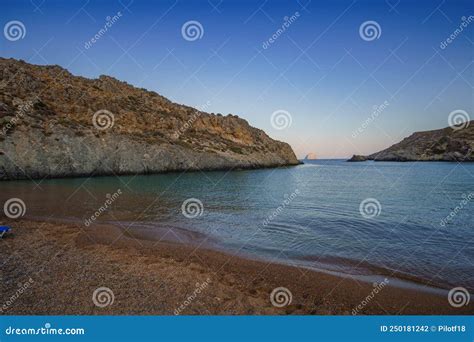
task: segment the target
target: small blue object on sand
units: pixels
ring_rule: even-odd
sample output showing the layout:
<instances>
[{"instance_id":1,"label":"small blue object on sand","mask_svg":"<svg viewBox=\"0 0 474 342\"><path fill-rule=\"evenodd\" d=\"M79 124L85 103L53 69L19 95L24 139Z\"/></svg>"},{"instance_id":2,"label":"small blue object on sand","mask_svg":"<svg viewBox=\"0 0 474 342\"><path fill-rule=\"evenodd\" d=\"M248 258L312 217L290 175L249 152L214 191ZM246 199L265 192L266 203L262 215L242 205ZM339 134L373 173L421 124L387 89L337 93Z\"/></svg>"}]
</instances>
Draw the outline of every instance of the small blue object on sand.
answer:
<instances>
[{"instance_id":1,"label":"small blue object on sand","mask_svg":"<svg viewBox=\"0 0 474 342\"><path fill-rule=\"evenodd\" d=\"M3 238L4 234L10 231L10 227L6 226L0 226L0 238Z\"/></svg>"}]
</instances>

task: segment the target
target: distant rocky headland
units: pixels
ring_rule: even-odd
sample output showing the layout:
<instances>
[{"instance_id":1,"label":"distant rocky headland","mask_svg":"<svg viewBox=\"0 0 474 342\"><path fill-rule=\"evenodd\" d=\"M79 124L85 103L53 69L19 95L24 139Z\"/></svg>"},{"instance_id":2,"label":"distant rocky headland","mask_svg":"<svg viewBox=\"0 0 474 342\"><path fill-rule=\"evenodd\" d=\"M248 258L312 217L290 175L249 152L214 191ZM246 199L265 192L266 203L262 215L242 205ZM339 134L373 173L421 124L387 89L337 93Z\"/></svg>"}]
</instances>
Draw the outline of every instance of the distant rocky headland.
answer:
<instances>
[{"instance_id":1,"label":"distant rocky headland","mask_svg":"<svg viewBox=\"0 0 474 342\"><path fill-rule=\"evenodd\" d=\"M286 143L271 139L265 132L249 125L247 121L234 115L208 114L204 110L210 103L204 104L202 110L174 103L155 92L137 88L108 76L91 79L75 76L59 66L37 66L13 59L0 58L0 180L104 175L139 174L187 170L244 169L295 165L299 163L291 147Z\"/></svg>"},{"instance_id":2,"label":"distant rocky headland","mask_svg":"<svg viewBox=\"0 0 474 342\"><path fill-rule=\"evenodd\" d=\"M367 156L355 155L348 161L355 161L353 162L370 160L379 161L447 161L470 162L474 162L474 120L459 126L448 127L441 129L414 133L400 142L382 151Z\"/></svg>"}]
</instances>

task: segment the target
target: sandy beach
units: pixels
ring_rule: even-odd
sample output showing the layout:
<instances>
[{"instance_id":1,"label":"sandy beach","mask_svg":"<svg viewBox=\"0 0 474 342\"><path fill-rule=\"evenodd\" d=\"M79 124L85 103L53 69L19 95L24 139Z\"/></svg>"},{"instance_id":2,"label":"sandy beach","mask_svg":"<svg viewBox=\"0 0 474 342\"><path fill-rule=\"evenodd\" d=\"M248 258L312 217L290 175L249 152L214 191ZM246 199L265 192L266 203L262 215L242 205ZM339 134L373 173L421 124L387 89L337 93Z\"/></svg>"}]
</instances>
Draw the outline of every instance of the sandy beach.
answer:
<instances>
[{"instance_id":1,"label":"sandy beach","mask_svg":"<svg viewBox=\"0 0 474 342\"><path fill-rule=\"evenodd\" d=\"M374 291L374 285L351 278L344 278L290 266L251 260L214 251L171 242L160 242L125 234L118 228L111 226L96 226L87 228L74 224L18 220L7 222L14 232L0 241L2 253L1 280L1 314L15 314L56 315L72 314L91 315L120 314L143 315L238 315L257 314L278 315L282 314L341 315L363 314L474 314L474 304L457 308L452 307L445 296L394 287L389 284ZM292 299L290 304L282 307L273 306L269 295L277 287L286 287L291 293ZM113 302L109 299L103 307L94 304L93 293L102 286L111 290Z\"/></svg>"}]
</instances>

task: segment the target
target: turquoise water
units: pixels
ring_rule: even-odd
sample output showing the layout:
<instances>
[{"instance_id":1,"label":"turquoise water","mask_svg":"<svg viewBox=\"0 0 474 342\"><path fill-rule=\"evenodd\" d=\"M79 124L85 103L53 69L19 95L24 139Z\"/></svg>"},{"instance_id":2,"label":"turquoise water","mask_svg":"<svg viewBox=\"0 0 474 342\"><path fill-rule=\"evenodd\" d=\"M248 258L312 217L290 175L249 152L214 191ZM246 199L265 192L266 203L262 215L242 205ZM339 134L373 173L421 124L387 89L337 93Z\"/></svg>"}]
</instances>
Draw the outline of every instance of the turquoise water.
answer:
<instances>
[{"instance_id":1,"label":"turquoise water","mask_svg":"<svg viewBox=\"0 0 474 342\"><path fill-rule=\"evenodd\" d=\"M404 163L382 162L349 163L341 160L321 160L294 167L246 171L177 173L158 175L110 177L8 182L1 183L2 203L11 197L21 198L26 204L26 216L83 221L104 205L108 194L115 194L119 188L122 194L117 197L106 211L98 215L96 222L112 222L132 232L139 232L160 238L180 240L260 259L357 275L382 274L413 278L413 280L445 288L462 286L474 291L474 164L440 163ZM182 203L189 198L197 198L202 204L197 217L189 218L182 214ZM366 199L372 199L366 213L360 210L360 204ZM195 241L181 233L184 231L197 232Z\"/></svg>"}]
</instances>

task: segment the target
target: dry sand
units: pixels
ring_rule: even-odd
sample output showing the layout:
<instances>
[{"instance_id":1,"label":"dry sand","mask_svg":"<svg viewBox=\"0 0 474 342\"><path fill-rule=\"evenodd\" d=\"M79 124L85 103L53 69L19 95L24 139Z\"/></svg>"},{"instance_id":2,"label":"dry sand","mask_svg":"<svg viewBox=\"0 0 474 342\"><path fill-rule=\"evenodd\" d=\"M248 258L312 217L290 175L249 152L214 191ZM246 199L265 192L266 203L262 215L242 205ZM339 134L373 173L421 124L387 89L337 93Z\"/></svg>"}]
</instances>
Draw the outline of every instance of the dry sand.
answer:
<instances>
[{"instance_id":1,"label":"dry sand","mask_svg":"<svg viewBox=\"0 0 474 342\"><path fill-rule=\"evenodd\" d=\"M374 289L374 285L349 278L344 278L300 268L251 260L205 249L197 249L188 245L135 238L112 226L98 226L87 228L74 224L14 220L7 223L13 228L13 234L0 240L1 261L0 314L34 314L41 315L88 314L173 315L178 311L182 315L237 314L313 314L317 315L338 314L350 314ZM398 288L386 285L365 304L358 314L474 314L474 304L457 309L450 306L446 296ZM292 304L280 308L273 306L270 300L270 294L276 287L287 287L292 293ZM114 302L106 307L97 307L92 300L94 291L101 286L112 289Z\"/></svg>"}]
</instances>

